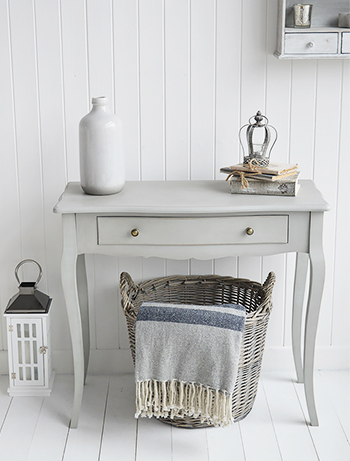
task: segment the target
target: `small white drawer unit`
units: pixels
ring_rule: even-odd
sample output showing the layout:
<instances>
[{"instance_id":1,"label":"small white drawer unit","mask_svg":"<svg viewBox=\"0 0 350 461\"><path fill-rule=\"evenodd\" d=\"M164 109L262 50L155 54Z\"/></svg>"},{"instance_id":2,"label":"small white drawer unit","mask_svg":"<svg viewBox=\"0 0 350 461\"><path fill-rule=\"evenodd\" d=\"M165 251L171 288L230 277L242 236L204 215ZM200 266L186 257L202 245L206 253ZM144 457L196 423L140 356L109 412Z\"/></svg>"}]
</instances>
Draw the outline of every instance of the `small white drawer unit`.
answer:
<instances>
[{"instance_id":1,"label":"small white drawer unit","mask_svg":"<svg viewBox=\"0 0 350 461\"><path fill-rule=\"evenodd\" d=\"M311 27L297 28L294 25L293 5L297 2L293 0L278 0L277 37L276 49L274 55L279 59L348 59L350 56L350 33L348 28L344 27L339 27L338 15L349 11L349 0L313 0L313 5L311 17Z\"/></svg>"}]
</instances>

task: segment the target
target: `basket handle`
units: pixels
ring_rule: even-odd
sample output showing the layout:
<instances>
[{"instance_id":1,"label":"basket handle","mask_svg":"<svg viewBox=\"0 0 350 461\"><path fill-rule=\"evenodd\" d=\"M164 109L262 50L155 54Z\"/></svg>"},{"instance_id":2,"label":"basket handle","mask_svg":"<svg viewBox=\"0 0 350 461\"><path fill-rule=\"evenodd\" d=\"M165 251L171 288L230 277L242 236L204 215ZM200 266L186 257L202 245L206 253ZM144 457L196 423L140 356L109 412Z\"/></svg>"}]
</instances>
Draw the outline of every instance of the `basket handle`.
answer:
<instances>
[{"instance_id":1,"label":"basket handle","mask_svg":"<svg viewBox=\"0 0 350 461\"><path fill-rule=\"evenodd\" d=\"M270 272L267 277L264 283L263 282L263 287L266 294L266 296L270 296L272 292L274 285L276 281L276 276L274 272Z\"/></svg>"},{"instance_id":2,"label":"basket handle","mask_svg":"<svg viewBox=\"0 0 350 461\"><path fill-rule=\"evenodd\" d=\"M257 312L261 313L268 312L271 310L272 306L272 302L271 300L273 288L276 280L276 277L274 272L270 272L262 286L263 296L261 303L260 309L256 311L257 314Z\"/></svg>"},{"instance_id":3,"label":"basket handle","mask_svg":"<svg viewBox=\"0 0 350 461\"><path fill-rule=\"evenodd\" d=\"M127 314L132 315L133 311L133 307L129 300L130 298L130 292L132 291L136 294L139 290L139 286L135 284L130 275L126 272L122 272L120 276L120 289L122 301L122 308L125 314Z\"/></svg>"}]
</instances>

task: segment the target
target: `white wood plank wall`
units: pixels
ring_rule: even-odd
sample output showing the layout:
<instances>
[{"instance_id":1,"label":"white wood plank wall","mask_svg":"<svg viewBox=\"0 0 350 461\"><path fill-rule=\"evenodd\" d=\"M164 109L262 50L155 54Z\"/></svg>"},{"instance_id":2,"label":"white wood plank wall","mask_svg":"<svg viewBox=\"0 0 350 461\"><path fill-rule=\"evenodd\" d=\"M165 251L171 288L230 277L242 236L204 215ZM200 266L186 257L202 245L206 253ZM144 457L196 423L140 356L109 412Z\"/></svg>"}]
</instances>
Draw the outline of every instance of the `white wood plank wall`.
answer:
<instances>
[{"instance_id":1,"label":"white wood plank wall","mask_svg":"<svg viewBox=\"0 0 350 461\"><path fill-rule=\"evenodd\" d=\"M349 345L349 186L349 61L320 60L278 61L272 54L275 47L277 0L0 0L1 167L0 172L0 307L4 310L8 300L17 290L13 271L17 263L24 258L35 258L43 267L44 274L40 289L55 298L52 310L52 345L57 354L69 358L70 342L60 278L61 229L60 216L52 214L52 209L67 181L79 180L78 145L78 122L89 110L92 96L106 95L111 107L124 121L127 180L224 179L219 168L239 161L238 130L258 110L263 111L278 130L279 138L271 156L275 161L299 163L303 178L313 178L331 206L331 211L326 214L324 239L327 264L326 282L318 338L326 357L340 357L340 364L347 363L344 355ZM263 281L270 269L277 273L273 313L268 335L268 348L286 351L290 345L291 301L295 259L293 255L259 258L229 258L207 262L122 259L100 256L88 256L88 269L90 284L92 349L102 357L102 368L108 365L107 355L128 346L125 324L120 311L117 281L119 272L127 269L136 280L174 273L215 273L236 275ZM5 323L1 315L0 350L7 351ZM23 267L23 278L35 277L35 268ZM0 372L6 369L6 351L0 354ZM64 360L57 361L58 372L64 370Z\"/></svg>"}]
</instances>

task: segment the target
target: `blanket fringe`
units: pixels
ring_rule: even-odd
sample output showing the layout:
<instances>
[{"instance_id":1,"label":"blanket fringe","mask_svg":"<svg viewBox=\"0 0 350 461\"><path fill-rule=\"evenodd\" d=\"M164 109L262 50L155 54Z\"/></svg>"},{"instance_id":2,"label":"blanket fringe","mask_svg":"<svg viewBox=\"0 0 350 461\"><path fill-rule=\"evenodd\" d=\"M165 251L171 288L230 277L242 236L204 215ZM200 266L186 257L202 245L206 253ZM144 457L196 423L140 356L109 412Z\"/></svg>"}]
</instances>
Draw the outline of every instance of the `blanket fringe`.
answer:
<instances>
[{"instance_id":1,"label":"blanket fringe","mask_svg":"<svg viewBox=\"0 0 350 461\"><path fill-rule=\"evenodd\" d=\"M205 385L174 380L166 381L147 380L136 382L136 412L135 417L169 417L172 419L176 417L192 416L200 419L202 423L207 422L216 426L224 427L233 423L232 410L232 395L225 391L213 389Z\"/></svg>"}]
</instances>

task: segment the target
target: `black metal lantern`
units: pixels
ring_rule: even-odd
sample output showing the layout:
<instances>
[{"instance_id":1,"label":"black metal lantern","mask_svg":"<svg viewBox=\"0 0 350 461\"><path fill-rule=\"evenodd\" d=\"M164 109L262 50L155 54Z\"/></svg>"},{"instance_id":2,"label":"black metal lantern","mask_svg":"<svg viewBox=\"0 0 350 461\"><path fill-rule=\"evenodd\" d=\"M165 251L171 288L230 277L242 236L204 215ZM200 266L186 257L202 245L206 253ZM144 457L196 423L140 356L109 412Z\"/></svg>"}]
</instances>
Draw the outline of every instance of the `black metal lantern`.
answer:
<instances>
[{"instance_id":1,"label":"black metal lantern","mask_svg":"<svg viewBox=\"0 0 350 461\"><path fill-rule=\"evenodd\" d=\"M267 123L269 123L267 118L258 111L255 116L250 117L249 123L241 127L239 134L240 143L243 149L244 157L243 164L247 164L251 162L255 166L268 166L270 161L270 153L277 139L277 132L275 128ZM245 149L242 139L242 132L245 128L246 134L245 139L246 147ZM255 122L250 122L253 118Z\"/></svg>"},{"instance_id":2,"label":"black metal lantern","mask_svg":"<svg viewBox=\"0 0 350 461\"><path fill-rule=\"evenodd\" d=\"M37 290L37 286L42 276L42 269L38 262L31 259L27 259L20 262L15 269L15 276L19 284L19 292L11 298L5 311L5 314L10 313L47 313L50 307L52 300L49 296ZM24 264L30 262L35 263L39 269L39 274L36 282L21 282L18 276L18 269Z\"/></svg>"},{"instance_id":3,"label":"black metal lantern","mask_svg":"<svg viewBox=\"0 0 350 461\"><path fill-rule=\"evenodd\" d=\"M49 296L37 290L37 286L42 276L41 266L35 260L27 259L19 263L15 269L15 275L19 285L19 292L11 298L4 313L7 323L8 352L9 368L9 386L8 391L11 396L45 396L50 395L54 378L54 373L51 366L50 313L50 307L52 300ZM18 276L18 271L21 266L28 262L36 264L40 270L36 282L21 282Z\"/></svg>"}]
</instances>

